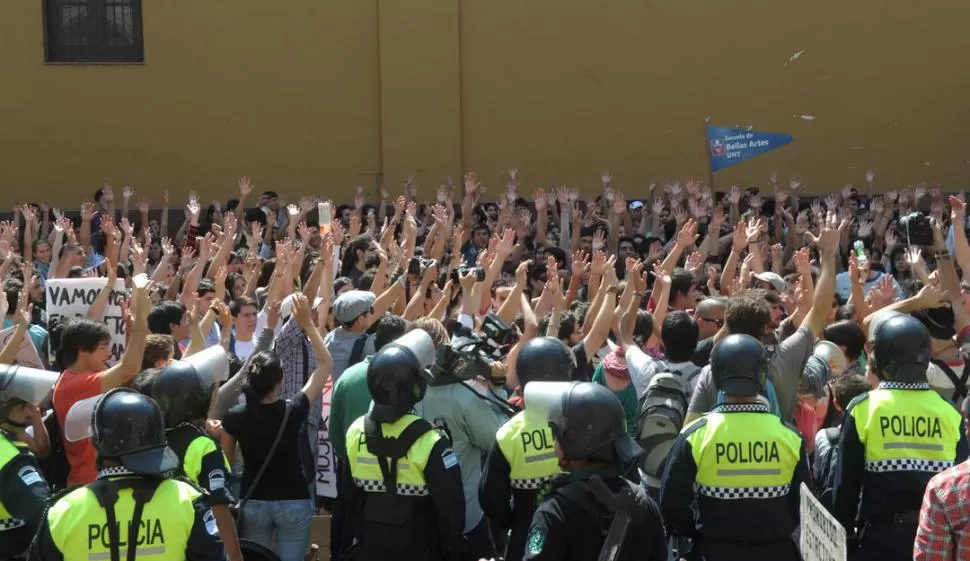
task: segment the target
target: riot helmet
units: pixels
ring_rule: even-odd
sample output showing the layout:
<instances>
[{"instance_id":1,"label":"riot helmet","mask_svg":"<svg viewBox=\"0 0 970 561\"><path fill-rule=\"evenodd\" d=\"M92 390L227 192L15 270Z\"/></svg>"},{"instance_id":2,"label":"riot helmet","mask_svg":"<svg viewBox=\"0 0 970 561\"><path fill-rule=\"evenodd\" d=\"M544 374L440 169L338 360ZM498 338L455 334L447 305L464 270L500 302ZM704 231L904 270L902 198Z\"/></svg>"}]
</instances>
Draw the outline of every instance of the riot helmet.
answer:
<instances>
[{"instance_id":1,"label":"riot helmet","mask_svg":"<svg viewBox=\"0 0 970 561\"><path fill-rule=\"evenodd\" d=\"M68 412L65 420L64 435L68 441L75 442L89 437L100 459L116 459L128 470L135 474L158 475L176 469L179 463L178 457L167 445L162 411L153 399L128 388L116 388L106 393L76 402Z\"/></svg>"},{"instance_id":2,"label":"riot helmet","mask_svg":"<svg viewBox=\"0 0 970 561\"><path fill-rule=\"evenodd\" d=\"M554 438L558 442L562 460L592 461L620 467L630 466L645 452L628 434L624 409L616 395L606 387L591 382L536 382L528 383L524 391L524 398L530 410L548 419Z\"/></svg>"},{"instance_id":3,"label":"riot helmet","mask_svg":"<svg viewBox=\"0 0 970 561\"><path fill-rule=\"evenodd\" d=\"M881 380L909 383L927 382L927 370L931 357L931 337L925 326L917 319L905 314L895 314L882 320L873 332L872 358L872 369Z\"/></svg>"},{"instance_id":4,"label":"riot helmet","mask_svg":"<svg viewBox=\"0 0 970 561\"><path fill-rule=\"evenodd\" d=\"M228 357L223 347L215 346L178 361L173 361L162 368L152 384L151 394L163 412L166 428L173 428L181 423L205 418L208 412L213 392L217 384L225 380L229 371Z\"/></svg>"},{"instance_id":5,"label":"riot helmet","mask_svg":"<svg viewBox=\"0 0 970 561\"><path fill-rule=\"evenodd\" d=\"M552 337L537 337L526 342L519 352L516 362L516 374L519 380L520 387L524 388L527 383L534 381L569 381L576 366L575 357L570 349L559 339Z\"/></svg>"},{"instance_id":6,"label":"riot helmet","mask_svg":"<svg viewBox=\"0 0 970 561\"><path fill-rule=\"evenodd\" d=\"M50 371L15 365L0 365L0 422L10 422L9 417L14 407L26 403L38 405L49 396L58 377L58 373Z\"/></svg>"},{"instance_id":7,"label":"riot helmet","mask_svg":"<svg viewBox=\"0 0 970 561\"><path fill-rule=\"evenodd\" d=\"M394 422L410 411L414 405L422 400L431 377L428 368L434 364L436 353L433 341L428 333L420 329L415 329L398 338L381 349L369 363L366 376L368 389L374 401L371 417L375 422L382 423Z\"/></svg>"},{"instance_id":8,"label":"riot helmet","mask_svg":"<svg viewBox=\"0 0 970 561\"><path fill-rule=\"evenodd\" d=\"M744 334L730 334L713 347L710 359L711 374L716 388L731 396L758 396L763 389L767 379L768 355L762 343L755 338Z\"/></svg>"}]
</instances>

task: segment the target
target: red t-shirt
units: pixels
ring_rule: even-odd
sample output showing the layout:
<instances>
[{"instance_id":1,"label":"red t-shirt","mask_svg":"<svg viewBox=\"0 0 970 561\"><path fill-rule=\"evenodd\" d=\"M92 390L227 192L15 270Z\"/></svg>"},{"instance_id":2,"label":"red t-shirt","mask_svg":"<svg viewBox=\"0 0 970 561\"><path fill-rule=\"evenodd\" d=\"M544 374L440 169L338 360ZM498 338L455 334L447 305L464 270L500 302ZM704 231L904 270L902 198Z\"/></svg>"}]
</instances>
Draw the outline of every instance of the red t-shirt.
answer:
<instances>
[{"instance_id":1,"label":"red t-shirt","mask_svg":"<svg viewBox=\"0 0 970 561\"><path fill-rule=\"evenodd\" d=\"M84 439L77 442L70 442L63 438L63 429L67 413L74 403L100 394L103 372L88 372L84 373L64 371L55 385L53 395L53 402L58 422L62 430L62 439L66 456L71 468L67 482L69 486L80 485L86 485L93 482L97 478L96 458L97 454L90 439Z\"/></svg>"}]
</instances>

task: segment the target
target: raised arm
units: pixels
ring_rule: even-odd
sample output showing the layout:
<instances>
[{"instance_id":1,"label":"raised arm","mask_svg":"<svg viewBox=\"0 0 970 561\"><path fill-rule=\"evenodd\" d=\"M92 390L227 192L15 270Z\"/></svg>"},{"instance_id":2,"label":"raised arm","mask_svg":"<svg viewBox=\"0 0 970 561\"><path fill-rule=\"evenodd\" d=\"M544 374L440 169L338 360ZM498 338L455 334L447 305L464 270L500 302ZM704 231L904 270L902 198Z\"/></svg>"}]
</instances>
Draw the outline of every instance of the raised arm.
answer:
<instances>
[{"instance_id":1,"label":"raised arm","mask_svg":"<svg viewBox=\"0 0 970 561\"><path fill-rule=\"evenodd\" d=\"M310 304L306 297L300 293L294 296L293 307L294 313L298 322L310 341L318 366L311 374L302 391L311 403L319 399L326 383L330 377L332 370L332 358L324 343L320 331L313 325Z\"/></svg>"},{"instance_id":2,"label":"raised arm","mask_svg":"<svg viewBox=\"0 0 970 561\"><path fill-rule=\"evenodd\" d=\"M128 383L140 372L145 348L145 341L148 335L147 320L148 315L152 308L152 304L148 287L134 287L132 291L131 302L134 319L131 326L131 333L124 356L117 364L105 371L101 379L101 392L103 393Z\"/></svg>"}]
</instances>

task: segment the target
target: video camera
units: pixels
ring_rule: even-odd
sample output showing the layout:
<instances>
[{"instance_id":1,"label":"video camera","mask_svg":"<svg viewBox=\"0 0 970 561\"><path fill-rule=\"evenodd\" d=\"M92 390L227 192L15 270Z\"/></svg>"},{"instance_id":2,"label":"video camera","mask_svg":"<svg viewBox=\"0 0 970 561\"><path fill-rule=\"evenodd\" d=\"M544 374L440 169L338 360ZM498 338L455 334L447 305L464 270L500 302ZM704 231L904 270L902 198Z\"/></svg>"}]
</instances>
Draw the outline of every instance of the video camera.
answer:
<instances>
[{"instance_id":1,"label":"video camera","mask_svg":"<svg viewBox=\"0 0 970 561\"><path fill-rule=\"evenodd\" d=\"M483 336L466 329L455 338L451 344L439 349L434 368L435 379L456 381L470 380L480 376L491 380L491 362L502 359L517 340L516 328L494 314L489 314L485 319L482 326Z\"/></svg>"},{"instance_id":2,"label":"video camera","mask_svg":"<svg viewBox=\"0 0 970 561\"><path fill-rule=\"evenodd\" d=\"M921 212L917 211L899 218L898 223L898 229L905 234L906 238L908 244L913 245L932 246L934 243L934 235L932 227L930 223L930 219Z\"/></svg>"}]
</instances>

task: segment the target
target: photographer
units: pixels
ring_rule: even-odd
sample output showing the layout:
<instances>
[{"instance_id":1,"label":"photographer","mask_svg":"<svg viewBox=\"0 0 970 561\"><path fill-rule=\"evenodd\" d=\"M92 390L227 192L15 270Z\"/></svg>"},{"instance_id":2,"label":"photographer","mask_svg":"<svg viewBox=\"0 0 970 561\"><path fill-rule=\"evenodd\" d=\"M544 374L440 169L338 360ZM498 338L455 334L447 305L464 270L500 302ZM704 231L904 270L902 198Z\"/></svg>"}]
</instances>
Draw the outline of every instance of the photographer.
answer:
<instances>
[{"instance_id":1,"label":"photographer","mask_svg":"<svg viewBox=\"0 0 970 561\"><path fill-rule=\"evenodd\" d=\"M462 327L450 346L439 338L435 340L438 356L434 369L435 380L427 390L425 398L415 406L415 412L426 420L445 429L451 438L461 471L466 504L464 527L469 559L492 558L495 554L487 522L478 500L478 488L482 475L483 459L494 441L496 431L508 420L510 409L506 404L505 379L505 366L499 361L486 361L478 349L489 341L471 342L482 339L471 332L474 311L481 293L475 271L470 271L460 278L462 293L462 306L459 318Z\"/></svg>"}]
</instances>

